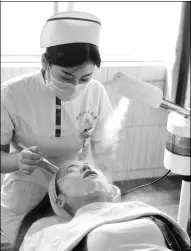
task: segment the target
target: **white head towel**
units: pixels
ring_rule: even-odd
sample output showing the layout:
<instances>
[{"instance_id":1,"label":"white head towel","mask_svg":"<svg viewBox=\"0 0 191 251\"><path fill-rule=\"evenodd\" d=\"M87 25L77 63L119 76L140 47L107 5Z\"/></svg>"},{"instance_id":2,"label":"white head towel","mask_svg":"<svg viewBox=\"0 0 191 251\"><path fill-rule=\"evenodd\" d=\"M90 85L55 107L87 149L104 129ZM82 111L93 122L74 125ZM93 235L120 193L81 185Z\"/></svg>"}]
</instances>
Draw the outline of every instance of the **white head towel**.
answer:
<instances>
[{"instance_id":1,"label":"white head towel","mask_svg":"<svg viewBox=\"0 0 191 251\"><path fill-rule=\"evenodd\" d=\"M52 179L49 184L49 188L48 191L51 204L53 210L56 215L62 218L68 220L66 221L71 220L72 216L68 214L66 210L60 207L57 202L58 196L57 198L56 185L56 174L54 174Z\"/></svg>"}]
</instances>

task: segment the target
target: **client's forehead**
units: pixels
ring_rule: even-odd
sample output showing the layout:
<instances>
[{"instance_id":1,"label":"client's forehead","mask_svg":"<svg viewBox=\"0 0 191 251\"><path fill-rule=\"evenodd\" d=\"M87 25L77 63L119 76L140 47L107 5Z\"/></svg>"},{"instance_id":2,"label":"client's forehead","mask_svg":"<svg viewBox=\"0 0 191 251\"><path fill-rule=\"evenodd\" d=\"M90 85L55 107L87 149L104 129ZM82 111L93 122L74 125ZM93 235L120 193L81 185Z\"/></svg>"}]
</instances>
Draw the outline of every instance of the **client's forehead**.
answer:
<instances>
[{"instance_id":1,"label":"client's forehead","mask_svg":"<svg viewBox=\"0 0 191 251\"><path fill-rule=\"evenodd\" d=\"M62 165L58 175L59 178L63 177L67 174L67 170L69 166L73 165L80 168L85 162L80 161L76 160L69 160L67 161Z\"/></svg>"}]
</instances>

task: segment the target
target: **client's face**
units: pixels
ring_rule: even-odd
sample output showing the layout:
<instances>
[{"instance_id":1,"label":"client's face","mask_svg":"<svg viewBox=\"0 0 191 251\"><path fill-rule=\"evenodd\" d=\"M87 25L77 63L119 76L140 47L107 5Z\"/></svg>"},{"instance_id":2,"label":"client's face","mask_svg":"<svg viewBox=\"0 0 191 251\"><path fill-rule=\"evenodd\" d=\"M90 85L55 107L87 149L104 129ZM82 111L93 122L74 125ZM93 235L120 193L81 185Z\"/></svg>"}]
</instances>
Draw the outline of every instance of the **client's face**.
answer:
<instances>
[{"instance_id":1,"label":"client's face","mask_svg":"<svg viewBox=\"0 0 191 251\"><path fill-rule=\"evenodd\" d=\"M58 187L61 192L59 196L60 201L62 201L62 204L66 211L68 211L73 216L77 210L82 207L90 203L95 202L104 202L108 201L108 195L110 187L106 180L105 176L99 171L95 169L90 165L84 162L80 161L67 161L59 172L58 174L57 183Z\"/></svg>"},{"instance_id":2,"label":"client's face","mask_svg":"<svg viewBox=\"0 0 191 251\"><path fill-rule=\"evenodd\" d=\"M61 170L59 176L57 180L57 183L60 189L66 196L71 197L79 197L88 195L94 193L95 191L104 192L108 189L108 184L103 174L92 166L87 163L80 161L67 161L64 166Z\"/></svg>"}]
</instances>

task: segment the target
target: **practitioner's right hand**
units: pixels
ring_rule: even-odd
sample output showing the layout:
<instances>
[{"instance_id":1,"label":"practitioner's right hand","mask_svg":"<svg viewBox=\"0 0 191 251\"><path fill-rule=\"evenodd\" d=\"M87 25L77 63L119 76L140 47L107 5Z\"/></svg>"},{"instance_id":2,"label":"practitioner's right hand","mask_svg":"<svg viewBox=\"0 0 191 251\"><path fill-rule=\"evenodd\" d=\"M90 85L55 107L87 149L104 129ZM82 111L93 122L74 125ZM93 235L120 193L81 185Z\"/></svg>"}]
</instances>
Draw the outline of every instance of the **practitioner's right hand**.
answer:
<instances>
[{"instance_id":1,"label":"practitioner's right hand","mask_svg":"<svg viewBox=\"0 0 191 251\"><path fill-rule=\"evenodd\" d=\"M34 146L27 148L27 151L26 149L22 150L19 154L18 166L19 170L28 175L32 174L37 167L41 160L41 157L40 152L38 147Z\"/></svg>"}]
</instances>

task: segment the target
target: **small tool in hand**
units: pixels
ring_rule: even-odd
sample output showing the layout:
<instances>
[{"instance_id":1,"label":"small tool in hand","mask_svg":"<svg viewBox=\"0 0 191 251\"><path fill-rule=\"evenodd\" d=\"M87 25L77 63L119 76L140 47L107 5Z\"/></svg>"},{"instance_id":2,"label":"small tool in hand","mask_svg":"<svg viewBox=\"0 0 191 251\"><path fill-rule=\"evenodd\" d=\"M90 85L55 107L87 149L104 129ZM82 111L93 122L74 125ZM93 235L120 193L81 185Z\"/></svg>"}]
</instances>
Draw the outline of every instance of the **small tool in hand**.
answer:
<instances>
[{"instance_id":1,"label":"small tool in hand","mask_svg":"<svg viewBox=\"0 0 191 251\"><path fill-rule=\"evenodd\" d=\"M45 162L50 165L46 166L48 165L45 166L47 171L52 174L56 171L61 170L56 166L54 165L44 157L43 156L39 154L41 157L40 158L42 162ZM28 150L28 148L20 143L18 143L18 146L22 149Z\"/></svg>"}]
</instances>

